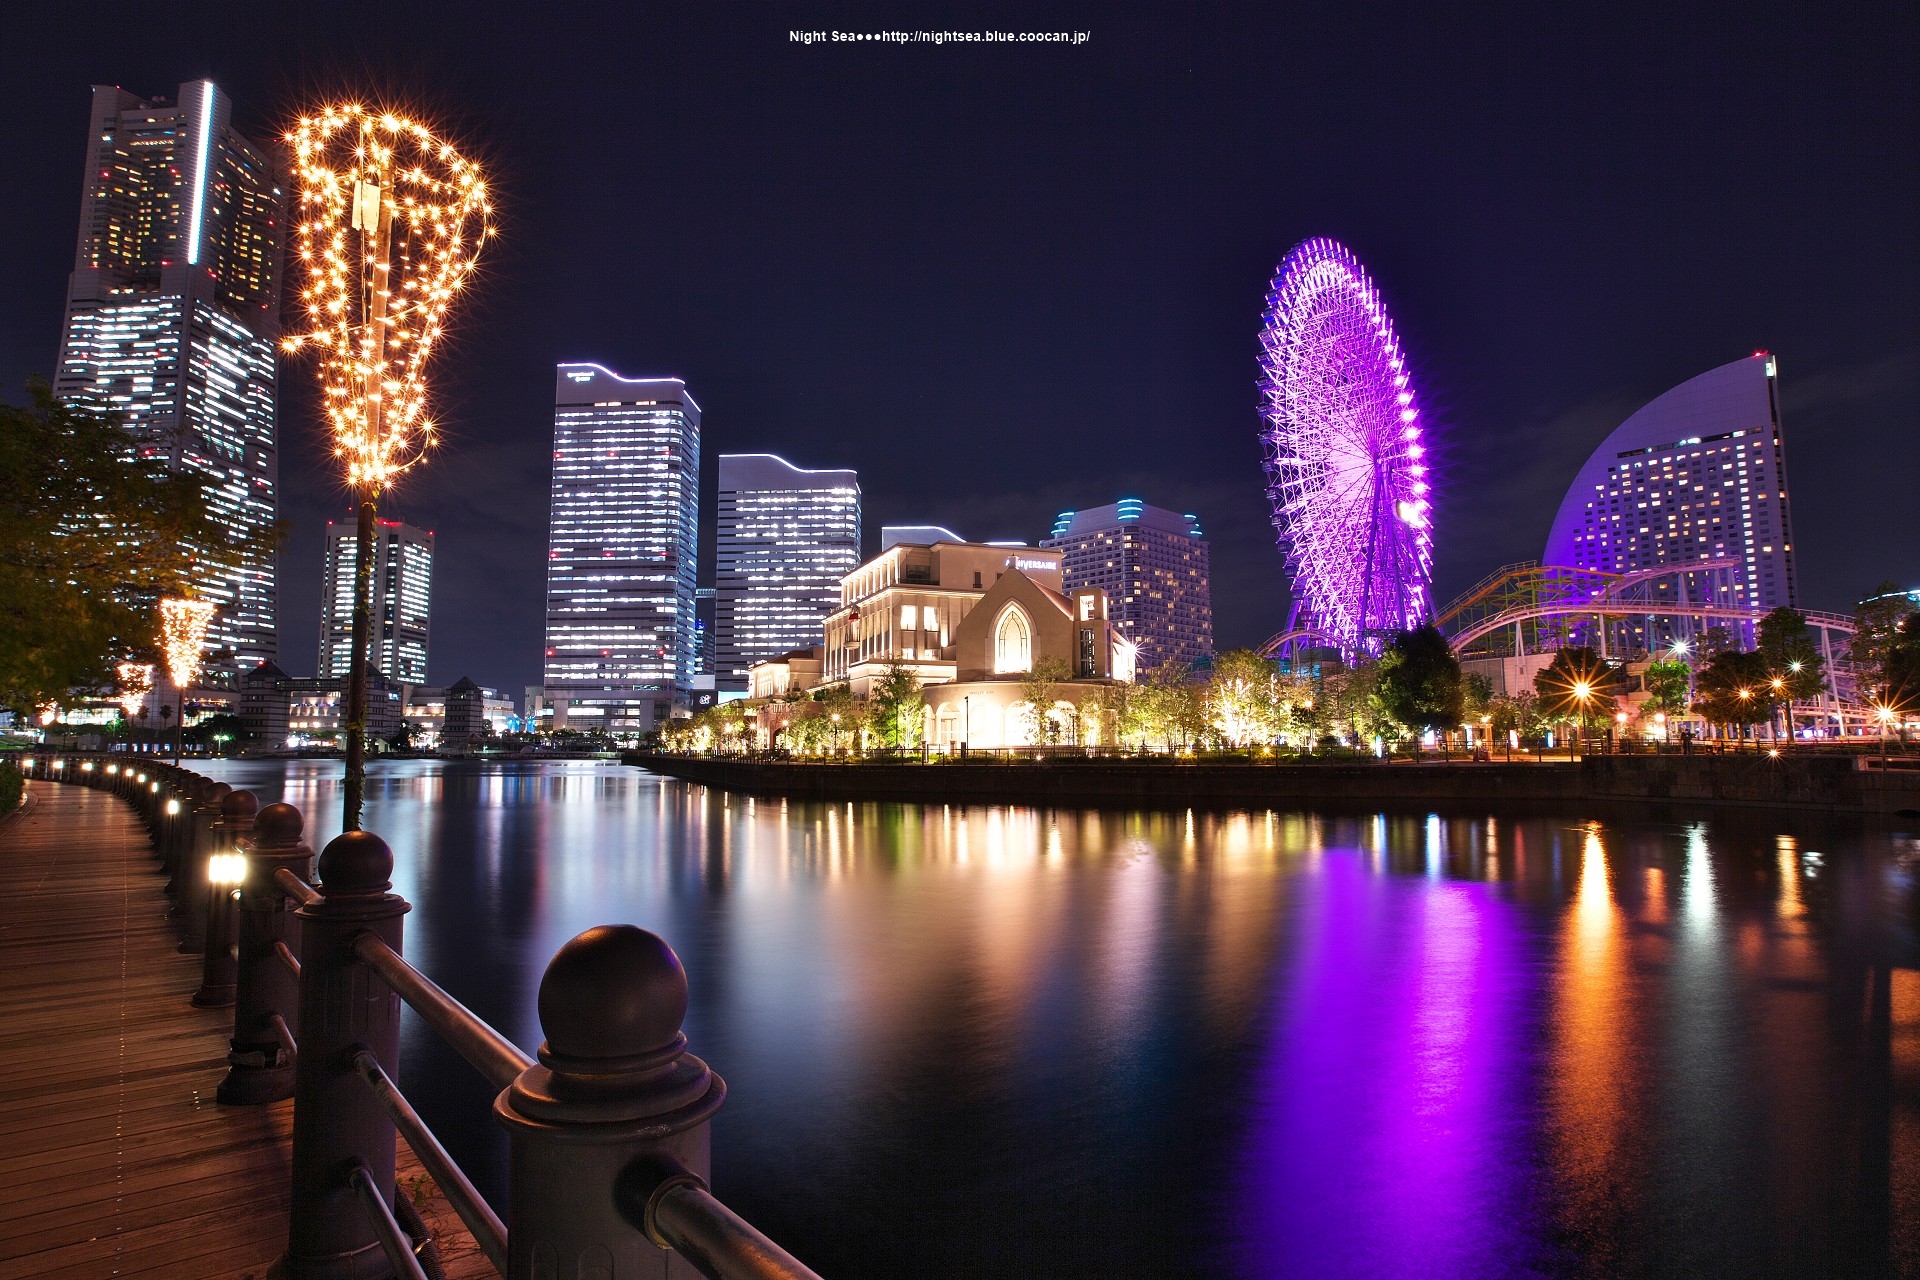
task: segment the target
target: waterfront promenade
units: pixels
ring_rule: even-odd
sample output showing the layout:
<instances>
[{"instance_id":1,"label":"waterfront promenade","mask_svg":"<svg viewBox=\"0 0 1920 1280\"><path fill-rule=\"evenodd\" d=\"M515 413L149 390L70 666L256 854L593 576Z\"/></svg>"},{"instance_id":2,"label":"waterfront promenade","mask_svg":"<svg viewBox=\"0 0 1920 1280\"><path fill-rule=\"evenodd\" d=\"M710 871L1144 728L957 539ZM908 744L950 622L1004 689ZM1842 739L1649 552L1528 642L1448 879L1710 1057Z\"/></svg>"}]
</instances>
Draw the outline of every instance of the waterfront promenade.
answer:
<instances>
[{"instance_id":1,"label":"waterfront promenade","mask_svg":"<svg viewBox=\"0 0 1920 1280\"><path fill-rule=\"evenodd\" d=\"M214 1092L226 1069L233 1010L195 1008L188 999L200 980L200 957L180 954L149 837L127 804L106 791L36 780L26 810L0 824L0 1184L0 1276L195 1278L262 1277L287 1243L291 1101L256 1108L217 1105ZM448 1277L492 1275L491 1268L436 1195L421 1210L439 1240ZM419 1186L420 1168L402 1146L400 1183Z\"/></svg>"}]
</instances>

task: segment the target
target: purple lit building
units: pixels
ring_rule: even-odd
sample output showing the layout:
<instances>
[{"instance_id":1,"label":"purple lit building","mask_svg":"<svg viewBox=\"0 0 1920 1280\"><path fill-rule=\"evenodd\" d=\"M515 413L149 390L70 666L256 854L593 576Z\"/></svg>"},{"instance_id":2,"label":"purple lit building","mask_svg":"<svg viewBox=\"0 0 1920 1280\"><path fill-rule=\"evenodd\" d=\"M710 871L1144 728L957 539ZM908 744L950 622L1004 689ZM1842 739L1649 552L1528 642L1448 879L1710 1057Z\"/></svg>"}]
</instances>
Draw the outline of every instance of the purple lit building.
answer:
<instances>
[{"instance_id":1,"label":"purple lit building","mask_svg":"<svg viewBox=\"0 0 1920 1280\"><path fill-rule=\"evenodd\" d=\"M1625 420L1588 459L1559 508L1545 547L1543 563L1623 575L1667 566L1688 567L1667 586L1681 602L1692 592L1693 601L1761 611L1798 604L1775 357L1764 352L1708 371L1666 392Z\"/></svg>"}]
</instances>

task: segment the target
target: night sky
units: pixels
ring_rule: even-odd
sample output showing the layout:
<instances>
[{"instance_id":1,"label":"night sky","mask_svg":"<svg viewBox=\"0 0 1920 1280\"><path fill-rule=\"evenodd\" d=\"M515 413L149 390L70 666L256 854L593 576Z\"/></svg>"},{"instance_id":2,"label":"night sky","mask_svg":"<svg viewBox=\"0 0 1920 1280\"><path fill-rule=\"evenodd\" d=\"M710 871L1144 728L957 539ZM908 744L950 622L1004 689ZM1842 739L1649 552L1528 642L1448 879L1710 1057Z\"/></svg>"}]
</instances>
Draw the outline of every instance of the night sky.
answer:
<instances>
[{"instance_id":1,"label":"night sky","mask_svg":"<svg viewBox=\"0 0 1920 1280\"><path fill-rule=\"evenodd\" d=\"M1538 556L1559 498L1587 453L1633 409L1680 380L1763 347L1778 354L1803 604L1841 610L1884 577L1919 586L1920 374L1920 35L1914 5L1704 5L1288 6L657 4L607 6L52 4L29 0L12 8L0 58L0 240L11 254L0 302L0 396L52 371L75 237L90 83L171 96L180 82L208 75L233 97L241 131L269 141L304 103L338 94L411 105L490 165L502 231L433 368L444 447L387 506L438 533L431 678L469 676L518 696L540 673L553 364L593 359L628 375L681 375L701 404L708 509L716 454L759 450L860 472L869 550L884 523L942 523L976 539L1043 538L1056 511L1132 497L1199 515L1213 545L1215 630L1221 645L1257 644L1285 622L1285 579L1265 506L1257 440L1256 331L1273 264L1300 238L1327 234L1351 246L1384 290L1437 436L1437 600L1444 601L1499 564ZM282 666L304 675L314 663L324 522L348 510L323 449L306 365L281 378L281 513L293 526L280 565ZM792 44L788 30L1089 30L1086 45Z\"/></svg>"}]
</instances>

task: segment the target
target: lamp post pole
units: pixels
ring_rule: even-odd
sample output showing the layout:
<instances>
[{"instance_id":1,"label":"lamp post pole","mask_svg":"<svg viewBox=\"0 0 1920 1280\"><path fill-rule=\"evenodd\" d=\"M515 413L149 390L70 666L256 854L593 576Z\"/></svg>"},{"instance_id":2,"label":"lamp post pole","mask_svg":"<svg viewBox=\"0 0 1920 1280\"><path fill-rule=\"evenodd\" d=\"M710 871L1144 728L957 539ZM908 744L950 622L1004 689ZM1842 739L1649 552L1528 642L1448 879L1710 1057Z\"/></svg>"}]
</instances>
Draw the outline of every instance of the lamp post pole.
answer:
<instances>
[{"instance_id":1,"label":"lamp post pole","mask_svg":"<svg viewBox=\"0 0 1920 1280\"><path fill-rule=\"evenodd\" d=\"M343 831L360 831L364 798L369 656L371 633L371 592L379 483L377 476L367 475L360 485L356 532L354 599L348 684L346 692L347 715L346 774L343 811ZM362 385L362 402L370 438L378 440L381 434L382 396L387 343L392 215L384 200L375 199L374 227L362 229L366 250L374 262L374 275L367 317L367 366L371 371Z\"/></svg>"}]
</instances>

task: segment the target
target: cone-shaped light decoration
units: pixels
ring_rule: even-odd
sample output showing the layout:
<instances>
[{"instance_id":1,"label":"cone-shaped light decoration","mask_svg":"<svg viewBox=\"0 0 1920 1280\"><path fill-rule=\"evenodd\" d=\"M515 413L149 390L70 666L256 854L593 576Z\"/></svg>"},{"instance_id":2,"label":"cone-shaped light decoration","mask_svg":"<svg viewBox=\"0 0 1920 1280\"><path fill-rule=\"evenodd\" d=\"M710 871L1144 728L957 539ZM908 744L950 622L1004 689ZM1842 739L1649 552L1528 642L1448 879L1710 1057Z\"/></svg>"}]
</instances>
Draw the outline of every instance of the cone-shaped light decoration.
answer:
<instances>
[{"instance_id":1,"label":"cone-shaped light decoration","mask_svg":"<svg viewBox=\"0 0 1920 1280\"><path fill-rule=\"evenodd\" d=\"M132 721L152 689L154 665L125 662L116 665L116 673L121 690L116 699L122 707L127 720Z\"/></svg>"},{"instance_id":2,"label":"cone-shaped light decoration","mask_svg":"<svg viewBox=\"0 0 1920 1280\"><path fill-rule=\"evenodd\" d=\"M297 306L305 328L283 341L289 353L317 347L325 411L348 486L363 493L377 493L418 460L432 443L434 430L428 415L425 365L445 326L448 310L468 280L483 242L493 234L488 193L479 169L421 124L396 113L352 104L326 106L304 116L286 138L294 153L299 195L293 240L303 280Z\"/></svg>"},{"instance_id":3,"label":"cone-shaped light decoration","mask_svg":"<svg viewBox=\"0 0 1920 1280\"><path fill-rule=\"evenodd\" d=\"M202 664L204 637L217 606L210 602L178 598L164 598L159 603L162 650L170 678L183 695L197 676Z\"/></svg>"}]
</instances>

